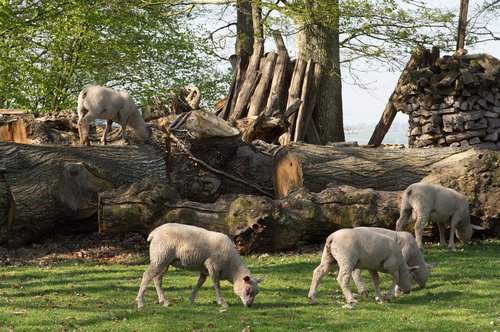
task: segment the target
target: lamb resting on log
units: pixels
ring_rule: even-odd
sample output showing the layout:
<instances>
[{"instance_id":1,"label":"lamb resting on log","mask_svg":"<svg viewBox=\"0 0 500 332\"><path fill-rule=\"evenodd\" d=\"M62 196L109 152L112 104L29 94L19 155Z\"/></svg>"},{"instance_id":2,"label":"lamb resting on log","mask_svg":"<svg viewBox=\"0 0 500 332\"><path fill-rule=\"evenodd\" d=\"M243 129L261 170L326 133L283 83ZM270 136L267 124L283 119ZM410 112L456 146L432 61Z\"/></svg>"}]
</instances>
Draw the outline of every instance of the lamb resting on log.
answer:
<instances>
[{"instance_id":1,"label":"lamb resting on log","mask_svg":"<svg viewBox=\"0 0 500 332\"><path fill-rule=\"evenodd\" d=\"M438 227L441 246L449 248L456 252L454 236L456 234L463 244L467 244L470 240L473 233L473 228L470 222L470 216L468 203L463 195L452 189L433 184L421 183L416 183L409 186L404 192L401 204L400 217L396 224L396 230L402 230L406 225L411 215L415 221L415 236L417 244L422 251L424 250L422 240L423 230L429 220L436 222ZM446 244L445 233L445 223L451 222L450 237L448 245ZM474 225L475 228L481 229L481 227Z\"/></svg>"},{"instance_id":2,"label":"lamb resting on log","mask_svg":"<svg viewBox=\"0 0 500 332\"><path fill-rule=\"evenodd\" d=\"M403 257L400 247L396 241L384 235L364 229L342 229L333 233L327 238L320 264L314 271L309 293L308 296L314 304L316 301L317 293L316 289L322 277L327 273L332 265L337 262L339 266L339 271L337 280L348 303L348 304L357 303L349 287L349 279L354 269L367 269L370 273L375 291L376 301L381 302L392 299L395 292L396 285L398 285L401 291L408 294L410 291L413 274L419 267L408 267ZM382 298L380 292L380 279L377 271L388 273L393 276L392 284L386 296Z\"/></svg>"},{"instance_id":3,"label":"lamb resting on log","mask_svg":"<svg viewBox=\"0 0 500 332\"><path fill-rule=\"evenodd\" d=\"M266 279L265 277L251 278L249 270L229 237L221 233L206 230L195 226L172 223L168 223L158 227L150 233L147 241L151 241L150 248L150 264L144 274L136 300L139 309L144 306L144 293L150 280L153 279L160 303L165 306L169 306L169 301L165 298L162 288L162 278L170 265L178 268L200 272L199 278L189 298L191 306L195 304L195 300L198 290L204 283L208 274L212 279L216 291L218 304L224 307L228 307L222 296L220 288L220 280L227 280L234 285L234 291L241 299L245 307L250 307L259 291L258 283Z\"/></svg>"},{"instance_id":4,"label":"lamb resting on log","mask_svg":"<svg viewBox=\"0 0 500 332\"><path fill-rule=\"evenodd\" d=\"M80 144L85 145L90 145L89 136L89 126L90 122L96 119L102 119L106 120L106 127L101 140L102 145L107 145L106 137L110 130L113 122L120 124L122 128L122 136L125 141L128 142L126 134L126 126L128 125L133 128L138 140L142 143L148 143L151 136L151 131L147 126L131 96L125 92L118 92L109 88L98 86L90 86L81 91L78 98L78 108L77 108L79 119L78 123L80 139Z\"/></svg>"}]
</instances>

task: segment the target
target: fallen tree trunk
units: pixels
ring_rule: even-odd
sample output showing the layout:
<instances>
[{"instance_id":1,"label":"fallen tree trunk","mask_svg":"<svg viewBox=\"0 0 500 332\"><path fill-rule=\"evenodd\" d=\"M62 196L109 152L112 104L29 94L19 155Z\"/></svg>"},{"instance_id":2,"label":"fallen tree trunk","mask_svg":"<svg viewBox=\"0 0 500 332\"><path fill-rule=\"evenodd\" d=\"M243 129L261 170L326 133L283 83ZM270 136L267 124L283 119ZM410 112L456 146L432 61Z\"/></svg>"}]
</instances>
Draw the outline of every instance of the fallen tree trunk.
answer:
<instances>
[{"instance_id":1,"label":"fallen tree trunk","mask_svg":"<svg viewBox=\"0 0 500 332\"><path fill-rule=\"evenodd\" d=\"M469 156L482 154L477 150L467 150L455 148L417 149L382 149L354 147L319 146L307 144L293 143L285 151L295 154L301 163L304 177L304 187L314 192L319 192L331 184L338 185L344 184L359 188L372 188L376 190L385 190L390 191L403 190L410 184L421 181L424 177L430 174L436 163L449 159L457 163Z\"/></svg>"},{"instance_id":2,"label":"fallen tree trunk","mask_svg":"<svg viewBox=\"0 0 500 332\"><path fill-rule=\"evenodd\" d=\"M99 198L99 231L105 233L119 233L133 231L147 233L163 223L172 222L189 224L228 234L235 242L239 251L245 253L274 251L294 248L299 241L322 241L331 232L339 228L366 225L393 228L399 215L398 202L399 192L379 192L369 189L358 189L348 186L334 187L326 189L320 193L312 193L305 189L300 189L279 200L273 200L267 197L247 195L223 195L215 203L198 203L179 199L173 193L173 189L163 183L144 181L131 187L102 193Z\"/></svg>"}]
</instances>

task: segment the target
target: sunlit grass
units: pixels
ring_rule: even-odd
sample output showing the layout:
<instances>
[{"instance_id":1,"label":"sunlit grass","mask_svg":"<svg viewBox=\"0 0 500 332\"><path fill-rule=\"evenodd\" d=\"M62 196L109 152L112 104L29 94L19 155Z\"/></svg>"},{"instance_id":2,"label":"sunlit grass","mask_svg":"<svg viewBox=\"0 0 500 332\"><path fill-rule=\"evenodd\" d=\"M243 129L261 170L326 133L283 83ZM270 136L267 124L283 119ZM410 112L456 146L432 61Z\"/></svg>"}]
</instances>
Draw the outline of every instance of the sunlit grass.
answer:
<instances>
[{"instance_id":1,"label":"sunlit grass","mask_svg":"<svg viewBox=\"0 0 500 332\"><path fill-rule=\"evenodd\" d=\"M189 306L188 297L198 274L172 268L166 275L164 281L165 292L172 305L166 308L158 304L152 283L146 293L144 310L135 309L134 301L142 275L147 265L147 256L140 265L104 264L93 261L65 261L43 266L0 267L0 331L80 331L240 331L248 325L252 331L493 331L500 331L500 240L490 240L469 246L464 250L455 253L429 245L425 261L440 263L433 270L426 289L415 288L412 293L395 299L389 303L381 305L370 299L364 300L358 296L359 304L353 309L343 309L344 300L336 279L337 268L324 278L318 289L318 304L309 306L307 296L312 274L320 259L320 253L296 255L266 255L244 257L255 276L267 275L267 280L261 284L261 291L251 309L244 308L232 290L232 286L227 282L222 283L224 296L230 307L226 311L220 310L215 300L215 294L210 279L199 293L196 306ZM389 283L388 275L382 275L382 291L386 290ZM372 289L368 275L364 274L368 290Z\"/></svg>"}]
</instances>

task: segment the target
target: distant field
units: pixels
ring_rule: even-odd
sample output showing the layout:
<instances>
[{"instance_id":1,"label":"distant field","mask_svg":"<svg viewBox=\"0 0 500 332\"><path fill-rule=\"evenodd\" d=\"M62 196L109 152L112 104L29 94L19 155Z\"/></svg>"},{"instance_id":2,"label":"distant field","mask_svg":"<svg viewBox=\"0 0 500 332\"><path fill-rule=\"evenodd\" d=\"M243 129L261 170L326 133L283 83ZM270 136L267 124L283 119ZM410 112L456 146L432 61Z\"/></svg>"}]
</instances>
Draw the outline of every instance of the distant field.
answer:
<instances>
[{"instance_id":1,"label":"distant field","mask_svg":"<svg viewBox=\"0 0 500 332\"><path fill-rule=\"evenodd\" d=\"M373 133L373 128L365 126L355 128L357 127L346 127L345 134L345 141L357 141L359 145L366 145L370 138ZM408 147L407 128L401 128L401 125L393 127L388 131L383 141L383 144L403 144ZM375 127L375 125L372 126Z\"/></svg>"},{"instance_id":2,"label":"distant field","mask_svg":"<svg viewBox=\"0 0 500 332\"><path fill-rule=\"evenodd\" d=\"M209 279L200 292L196 306L189 306L188 297L197 277L196 273L172 269L165 275L164 286L172 307L159 306L152 283L146 293L144 310L135 309L134 301L147 260L145 256L129 264L105 264L94 261L78 260L64 260L17 267L0 267L0 331L240 331L248 325L253 332L264 331L500 331L500 240L489 240L474 244L461 251L454 253L431 245L425 257L428 262L438 262L426 289L416 289L411 293L382 305L362 298L354 309L343 309L344 300L336 280L337 267L324 278L318 289L318 304L309 306L307 296L312 274L320 259L320 252L299 255L283 254L244 257L255 276L267 275L268 279L261 284L261 292L257 297L253 308L244 308L232 291L232 285L222 282L222 292L230 307L226 311L220 310L215 301L215 293ZM382 291L387 289L389 280L387 275L382 275ZM368 288L372 292L370 279L365 275Z\"/></svg>"}]
</instances>

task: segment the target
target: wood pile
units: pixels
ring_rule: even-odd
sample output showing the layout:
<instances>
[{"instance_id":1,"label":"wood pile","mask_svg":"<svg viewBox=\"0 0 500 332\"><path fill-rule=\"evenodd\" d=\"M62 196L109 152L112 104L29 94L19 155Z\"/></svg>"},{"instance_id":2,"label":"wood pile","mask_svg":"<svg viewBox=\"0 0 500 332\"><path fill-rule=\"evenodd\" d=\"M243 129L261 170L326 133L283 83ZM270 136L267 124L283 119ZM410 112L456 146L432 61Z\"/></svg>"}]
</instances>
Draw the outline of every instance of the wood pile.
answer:
<instances>
[{"instance_id":1,"label":"wood pile","mask_svg":"<svg viewBox=\"0 0 500 332\"><path fill-rule=\"evenodd\" d=\"M27 143L27 139L24 121L25 117L29 116L28 112L23 110L14 110L0 109L0 142L8 142L23 143Z\"/></svg>"},{"instance_id":2,"label":"wood pile","mask_svg":"<svg viewBox=\"0 0 500 332\"><path fill-rule=\"evenodd\" d=\"M279 143L284 145L291 141L307 141L306 131L315 124L310 119L316 103L316 99L322 74L320 65L311 60L307 61L302 59L290 60L288 53L282 38L279 34L273 34L277 48L277 52L270 52L263 56L263 46L259 44L254 46L254 51L250 58L242 52L234 61L234 70L232 82L227 96L224 101L224 106L217 109L216 113L222 118L231 122L241 121L244 117L263 124L270 123L266 118L275 117L281 120L279 127L284 134L279 139ZM278 143L278 138L274 141L268 143Z\"/></svg>"},{"instance_id":3,"label":"wood pile","mask_svg":"<svg viewBox=\"0 0 500 332\"><path fill-rule=\"evenodd\" d=\"M467 55L465 50L460 50L451 56L444 56L426 66L410 70L408 79L399 86L395 92L400 96L395 104L397 110L409 115L409 129L408 134L410 147L448 146L459 147L465 147L472 146L494 150L500 150L500 61L492 56L484 54Z\"/></svg>"}]
</instances>

